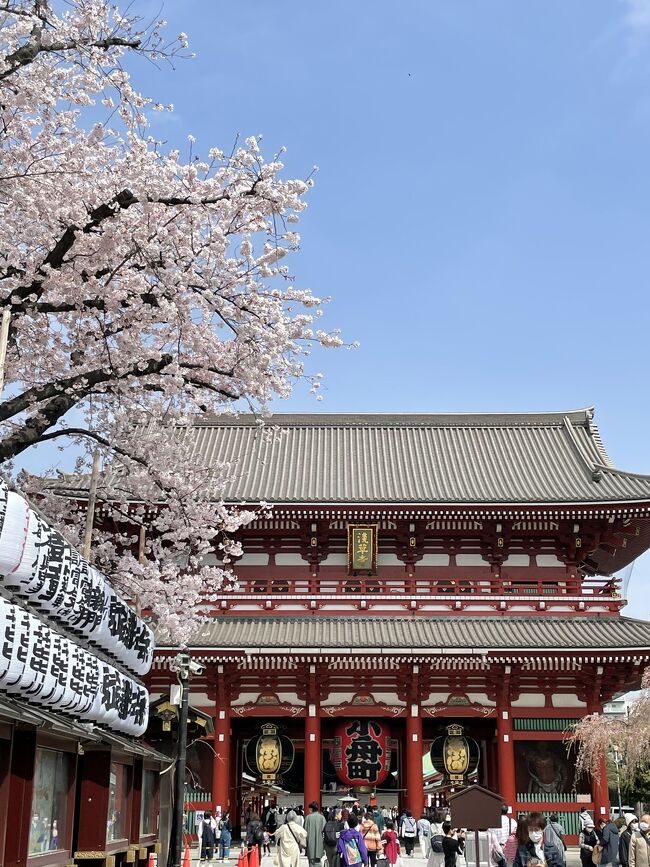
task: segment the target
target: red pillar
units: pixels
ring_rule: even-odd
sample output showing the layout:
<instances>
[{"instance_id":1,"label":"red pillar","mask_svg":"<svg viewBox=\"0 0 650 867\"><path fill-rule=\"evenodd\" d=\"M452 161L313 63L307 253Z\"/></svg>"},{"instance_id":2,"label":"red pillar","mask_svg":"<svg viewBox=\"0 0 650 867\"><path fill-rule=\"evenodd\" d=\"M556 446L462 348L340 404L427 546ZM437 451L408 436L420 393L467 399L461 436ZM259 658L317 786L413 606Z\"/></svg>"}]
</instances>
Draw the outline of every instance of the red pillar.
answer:
<instances>
[{"instance_id":1,"label":"red pillar","mask_svg":"<svg viewBox=\"0 0 650 867\"><path fill-rule=\"evenodd\" d=\"M321 721L318 715L318 707L314 704L307 704L305 721L304 756L304 804L306 813L309 803L314 801L320 805L321 801L322 761L321 728Z\"/></svg>"},{"instance_id":2,"label":"red pillar","mask_svg":"<svg viewBox=\"0 0 650 867\"><path fill-rule=\"evenodd\" d=\"M28 848L35 765L36 735L35 730L14 730L13 747L10 768L9 797L10 810L7 822L5 846L3 863L9 867L24 867L28 862ZM8 745L8 741L2 741L3 749ZM104 818L104 833L106 828L106 822Z\"/></svg>"},{"instance_id":3,"label":"red pillar","mask_svg":"<svg viewBox=\"0 0 650 867\"><path fill-rule=\"evenodd\" d=\"M218 700L215 706L214 729L214 745L212 792L212 799L213 809L223 812L230 807L230 773L231 769L230 752L231 747L230 724L230 708Z\"/></svg>"},{"instance_id":4,"label":"red pillar","mask_svg":"<svg viewBox=\"0 0 650 867\"><path fill-rule=\"evenodd\" d=\"M499 791L506 805L514 812L516 797L514 746L512 736L512 726L510 704L505 705L501 704L497 712L497 748L499 779Z\"/></svg>"},{"instance_id":5,"label":"red pillar","mask_svg":"<svg viewBox=\"0 0 650 867\"><path fill-rule=\"evenodd\" d=\"M609 817L611 810L608 787L606 765L606 761L604 756L602 756L599 763L600 771L598 780L592 779L592 795L594 806L594 819ZM592 700L589 704L589 713L594 714L603 714L603 707L601 701L601 690L603 670L600 666L596 668L595 674L593 691L594 695Z\"/></svg>"},{"instance_id":6,"label":"red pillar","mask_svg":"<svg viewBox=\"0 0 650 867\"><path fill-rule=\"evenodd\" d=\"M594 813L595 819L600 818L608 818L610 814L611 810L609 795L605 757L603 756L600 761L600 780L592 780L592 786L594 806Z\"/></svg>"},{"instance_id":7,"label":"red pillar","mask_svg":"<svg viewBox=\"0 0 650 867\"><path fill-rule=\"evenodd\" d=\"M487 740L486 744L487 758L487 788L492 791L498 791L498 769L497 746L496 738Z\"/></svg>"},{"instance_id":8,"label":"red pillar","mask_svg":"<svg viewBox=\"0 0 650 867\"><path fill-rule=\"evenodd\" d=\"M409 713L406 722L406 804L416 819L420 817L424 803L422 724L419 705L414 704L409 707Z\"/></svg>"}]
</instances>

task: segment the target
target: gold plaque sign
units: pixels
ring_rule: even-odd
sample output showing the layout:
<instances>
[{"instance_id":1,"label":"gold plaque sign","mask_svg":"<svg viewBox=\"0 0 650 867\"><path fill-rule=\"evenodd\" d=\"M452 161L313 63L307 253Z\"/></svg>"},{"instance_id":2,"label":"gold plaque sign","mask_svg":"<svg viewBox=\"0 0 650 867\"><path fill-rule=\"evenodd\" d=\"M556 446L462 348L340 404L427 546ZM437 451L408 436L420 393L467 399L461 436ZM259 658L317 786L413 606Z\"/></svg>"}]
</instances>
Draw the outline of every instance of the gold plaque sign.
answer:
<instances>
[{"instance_id":1,"label":"gold plaque sign","mask_svg":"<svg viewBox=\"0 0 650 867\"><path fill-rule=\"evenodd\" d=\"M376 574L377 562L378 530L378 524L368 525L348 525L348 570L351 575L361 573L371 575Z\"/></svg>"}]
</instances>

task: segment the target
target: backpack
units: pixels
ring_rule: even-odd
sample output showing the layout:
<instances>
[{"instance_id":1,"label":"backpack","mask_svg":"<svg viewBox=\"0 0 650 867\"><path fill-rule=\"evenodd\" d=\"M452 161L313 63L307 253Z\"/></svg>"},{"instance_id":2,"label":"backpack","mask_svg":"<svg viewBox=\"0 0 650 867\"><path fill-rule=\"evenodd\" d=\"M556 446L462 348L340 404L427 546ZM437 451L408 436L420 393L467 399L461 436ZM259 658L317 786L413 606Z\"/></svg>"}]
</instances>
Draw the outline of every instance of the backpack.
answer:
<instances>
[{"instance_id":1,"label":"backpack","mask_svg":"<svg viewBox=\"0 0 650 867\"><path fill-rule=\"evenodd\" d=\"M403 836L409 838L417 836L417 823L413 818L409 817L405 817L403 824Z\"/></svg>"},{"instance_id":2,"label":"backpack","mask_svg":"<svg viewBox=\"0 0 650 867\"><path fill-rule=\"evenodd\" d=\"M355 838L351 838L344 841L345 849L345 857L348 867L352 867L352 865L361 864L362 860L361 855L357 841Z\"/></svg>"},{"instance_id":3,"label":"backpack","mask_svg":"<svg viewBox=\"0 0 650 867\"><path fill-rule=\"evenodd\" d=\"M253 829L252 837L254 844L262 844L264 841L264 831L263 827L260 822L256 824Z\"/></svg>"},{"instance_id":4,"label":"backpack","mask_svg":"<svg viewBox=\"0 0 650 867\"><path fill-rule=\"evenodd\" d=\"M339 835L338 822L331 820L326 822L323 831L323 837L325 845L332 848L336 847L337 845Z\"/></svg>"},{"instance_id":5,"label":"backpack","mask_svg":"<svg viewBox=\"0 0 650 867\"><path fill-rule=\"evenodd\" d=\"M432 851L439 854L444 852L443 841L443 835L437 834L432 837L431 846Z\"/></svg>"}]
</instances>

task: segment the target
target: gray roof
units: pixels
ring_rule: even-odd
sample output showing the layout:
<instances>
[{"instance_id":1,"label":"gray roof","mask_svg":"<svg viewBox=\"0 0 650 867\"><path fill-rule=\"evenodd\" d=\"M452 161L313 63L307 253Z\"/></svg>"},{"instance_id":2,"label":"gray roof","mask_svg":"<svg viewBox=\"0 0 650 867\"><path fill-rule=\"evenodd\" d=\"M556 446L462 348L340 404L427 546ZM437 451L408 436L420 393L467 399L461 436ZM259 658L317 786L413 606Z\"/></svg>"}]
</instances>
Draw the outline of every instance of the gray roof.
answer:
<instances>
[{"instance_id":1,"label":"gray roof","mask_svg":"<svg viewBox=\"0 0 650 867\"><path fill-rule=\"evenodd\" d=\"M550 651L650 651L650 622L616 616L559 618L547 615L523 617L426 617L275 617L246 617L230 615L210 620L196 635L190 643L193 648L214 648L232 651L263 652L270 649L306 652L329 650L340 652L366 649L387 653L402 651L421 651L428 654L447 653L454 650L499 651L528 651L535 649Z\"/></svg>"},{"instance_id":2,"label":"gray roof","mask_svg":"<svg viewBox=\"0 0 650 867\"><path fill-rule=\"evenodd\" d=\"M569 412L517 414L338 414L272 415L263 432L255 416L201 418L178 433L209 463L225 462L231 466L231 479L223 497L227 502L248 502L346 504L398 503L421 504L537 504L642 502L650 500L650 477L615 469L604 449L590 409Z\"/></svg>"}]
</instances>

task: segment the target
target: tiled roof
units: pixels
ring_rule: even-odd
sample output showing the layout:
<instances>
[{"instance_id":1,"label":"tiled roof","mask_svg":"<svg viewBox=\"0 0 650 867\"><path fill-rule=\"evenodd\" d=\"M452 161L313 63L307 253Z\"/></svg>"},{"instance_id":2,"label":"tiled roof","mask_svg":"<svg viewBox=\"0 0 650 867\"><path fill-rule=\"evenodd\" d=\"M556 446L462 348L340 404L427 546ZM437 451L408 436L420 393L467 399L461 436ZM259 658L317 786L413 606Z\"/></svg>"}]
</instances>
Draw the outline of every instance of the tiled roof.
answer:
<instances>
[{"instance_id":1,"label":"tiled roof","mask_svg":"<svg viewBox=\"0 0 650 867\"><path fill-rule=\"evenodd\" d=\"M541 505L635 503L650 503L650 476L615 469L603 446L590 408L573 412L508 414L274 414L262 428L254 415L198 417L174 434L207 463L227 469L228 483L215 494L230 503L319 504L509 505L522 504ZM49 482L50 486L71 496L88 491L88 477L65 476ZM141 492L134 492L135 499L147 497Z\"/></svg>"},{"instance_id":2,"label":"tiled roof","mask_svg":"<svg viewBox=\"0 0 650 867\"><path fill-rule=\"evenodd\" d=\"M650 500L650 477L615 470L602 445L591 409L573 412L536 414L390 415L273 415L267 423L276 433L263 432L253 415L204 419L183 430L181 437L192 439L193 449L211 462L226 462L232 466L232 479L225 491L226 502L316 503L422 503L427 504L558 503L645 501Z\"/></svg>"},{"instance_id":3,"label":"tiled roof","mask_svg":"<svg viewBox=\"0 0 650 867\"><path fill-rule=\"evenodd\" d=\"M601 618L581 617L560 618L541 614L536 617L406 617L252 617L228 616L214 619L202 627L191 642L191 647L244 651L256 653L271 649L301 652L331 650L339 652L366 650L376 652L421 651L428 654L443 654L454 650L475 651L596 651L650 651L650 622L611 616Z\"/></svg>"}]
</instances>

